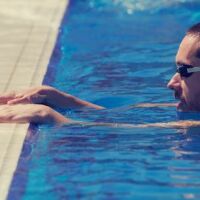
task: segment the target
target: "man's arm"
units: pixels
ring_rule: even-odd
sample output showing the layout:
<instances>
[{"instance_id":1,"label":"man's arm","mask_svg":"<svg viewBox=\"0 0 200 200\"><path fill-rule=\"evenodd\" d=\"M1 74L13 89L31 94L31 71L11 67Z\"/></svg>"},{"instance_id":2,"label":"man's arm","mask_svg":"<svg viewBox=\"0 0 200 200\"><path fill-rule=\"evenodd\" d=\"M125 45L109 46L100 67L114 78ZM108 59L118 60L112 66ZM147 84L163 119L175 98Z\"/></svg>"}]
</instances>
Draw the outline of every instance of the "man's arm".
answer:
<instances>
[{"instance_id":1,"label":"man's arm","mask_svg":"<svg viewBox=\"0 0 200 200\"><path fill-rule=\"evenodd\" d=\"M40 86L36 87L30 88L29 89L17 92L17 91L12 92L5 94L0 95L0 104L7 104L11 105L18 104L25 104L29 103L38 104L43 104L54 107L65 108L70 108L77 109L82 108L103 109L103 107L80 99L76 97L58 90L55 88L48 86Z\"/></svg>"},{"instance_id":2,"label":"man's arm","mask_svg":"<svg viewBox=\"0 0 200 200\"><path fill-rule=\"evenodd\" d=\"M134 108L150 108L153 107L151 108L156 107L176 107L177 103L142 103L140 104L132 105L129 107Z\"/></svg>"},{"instance_id":3,"label":"man's arm","mask_svg":"<svg viewBox=\"0 0 200 200\"><path fill-rule=\"evenodd\" d=\"M152 127L165 128L183 128L196 127L200 127L200 121L194 121L188 120L186 121L168 122L155 123L139 124L135 124L117 123L113 123L95 122L86 122L74 121L71 123L80 124L86 126L101 126L117 128L148 128Z\"/></svg>"},{"instance_id":4,"label":"man's arm","mask_svg":"<svg viewBox=\"0 0 200 200\"><path fill-rule=\"evenodd\" d=\"M51 108L47 106L38 104L18 104L16 105L1 105L0 108L0 123L26 123L49 124L78 124L86 126L103 126L117 128L147 128L151 127L170 128L181 128L196 127L200 126L200 121L180 121L174 122L158 123L136 124L111 123L97 122L91 122L75 121L65 117Z\"/></svg>"},{"instance_id":5,"label":"man's arm","mask_svg":"<svg viewBox=\"0 0 200 200\"><path fill-rule=\"evenodd\" d=\"M43 104L50 106L62 108L72 108L74 109L81 108L104 109L104 107L97 105L87 101L82 100L76 97L64 92L60 91L55 88L48 86L43 86L45 85L31 88L21 91L15 91L0 95L0 104L8 104L10 105L23 103L24 104L26 103ZM142 103L140 104L132 105L128 108L140 108L159 107L173 107L177 105L174 103Z\"/></svg>"},{"instance_id":6,"label":"man's arm","mask_svg":"<svg viewBox=\"0 0 200 200\"><path fill-rule=\"evenodd\" d=\"M65 93L54 88L51 90L50 90L47 96L49 96L46 99L47 105L56 106L62 108L71 108L75 109L80 108L87 108L96 109L101 110L99 109L104 109L104 107L97 105L87 101L81 99L67 93Z\"/></svg>"},{"instance_id":7,"label":"man's arm","mask_svg":"<svg viewBox=\"0 0 200 200\"><path fill-rule=\"evenodd\" d=\"M28 123L47 124L60 124L71 123L74 121L65 117L48 106L36 104L19 104L17 105L1 105L0 108L0 123Z\"/></svg>"}]
</instances>

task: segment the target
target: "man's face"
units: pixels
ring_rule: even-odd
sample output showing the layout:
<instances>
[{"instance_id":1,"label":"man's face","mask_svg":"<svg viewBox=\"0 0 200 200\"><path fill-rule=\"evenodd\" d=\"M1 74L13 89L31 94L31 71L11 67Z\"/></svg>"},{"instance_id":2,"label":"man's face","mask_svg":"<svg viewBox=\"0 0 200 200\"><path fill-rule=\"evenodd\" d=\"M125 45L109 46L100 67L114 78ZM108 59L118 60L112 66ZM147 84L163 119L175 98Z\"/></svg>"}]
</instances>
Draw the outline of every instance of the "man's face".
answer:
<instances>
[{"instance_id":1,"label":"man's face","mask_svg":"<svg viewBox=\"0 0 200 200\"><path fill-rule=\"evenodd\" d=\"M200 111L200 72L195 72L189 77L181 77L179 73L175 73L174 75L169 82L168 85L169 88L174 90L174 94L175 98L180 100L180 101L177 106L178 111L179 110L186 111ZM197 51L199 50L200 46L199 38L195 36L189 35L188 35L183 38L176 56L176 64L179 65L189 65L195 67L200 67L200 58L197 57Z\"/></svg>"}]
</instances>

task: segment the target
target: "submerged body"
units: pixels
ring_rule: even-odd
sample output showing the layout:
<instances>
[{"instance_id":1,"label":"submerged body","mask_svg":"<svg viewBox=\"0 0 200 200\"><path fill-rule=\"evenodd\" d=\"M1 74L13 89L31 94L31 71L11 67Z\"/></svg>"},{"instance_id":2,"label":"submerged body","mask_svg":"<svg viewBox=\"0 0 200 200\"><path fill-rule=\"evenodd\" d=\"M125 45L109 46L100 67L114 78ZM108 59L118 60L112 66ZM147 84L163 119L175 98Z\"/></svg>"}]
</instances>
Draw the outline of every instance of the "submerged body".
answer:
<instances>
[{"instance_id":1,"label":"submerged body","mask_svg":"<svg viewBox=\"0 0 200 200\"><path fill-rule=\"evenodd\" d=\"M175 98L180 100L180 101L177 106L177 109L183 111L200 111L200 86L199 88L200 73L196 72L191 75L192 76L186 77L182 76L178 73L175 74L172 78L168 84L168 87L174 90L174 94ZM177 66L184 66L190 68L199 67L200 65L199 49L200 47L200 39L198 35L192 34L187 34L182 41L177 54L176 58L176 62Z\"/></svg>"},{"instance_id":2,"label":"submerged body","mask_svg":"<svg viewBox=\"0 0 200 200\"><path fill-rule=\"evenodd\" d=\"M156 127L177 127L200 126L200 121L184 121L161 123L135 124L119 123L111 123L97 122L99 123L91 122L75 121L67 118L53 109L53 107L63 108L68 109L85 109L83 108L99 110L104 109L104 107L85 101L49 86L39 86L24 91L18 92L13 92L0 96L0 102L5 105L0 105L0 121L4 123L6 122L23 123L29 122L33 123L37 123L66 124L82 124L85 126L104 126L128 128L139 127L137 128ZM178 104L170 103L160 103L156 104L150 103L144 103L136 105L132 105L131 108L138 108L161 107L174 107Z\"/></svg>"},{"instance_id":3,"label":"submerged body","mask_svg":"<svg viewBox=\"0 0 200 200\"><path fill-rule=\"evenodd\" d=\"M16 122L23 123L27 122L40 123L86 123L84 122L77 122L67 118L53 109L55 107L66 109L80 109L84 108L91 109L98 109L96 110L104 109L104 107L85 101L66 93L60 91L50 86L38 86L40 87L31 88L27 90L19 92L13 92L6 94L0 95L0 103L5 105L0 105L0 122ZM200 65L200 23L190 28L180 45L176 58L176 63L178 70L168 83L168 87L174 91L175 98L181 101L177 104L151 104L151 103L135 105L131 107L149 107L176 106L179 111L200 111L200 88L198 83L200 79L200 73L198 69ZM196 121L192 122L182 121L177 122L166 123L157 123L142 125L132 125L135 127L139 126L143 127L154 126L165 127L174 126L195 126L200 125L200 122ZM107 125L112 126L113 124L102 123L98 125ZM93 124L97 125L99 124L94 123ZM127 127L131 126L127 124Z\"/></svg>"}]
</instances>

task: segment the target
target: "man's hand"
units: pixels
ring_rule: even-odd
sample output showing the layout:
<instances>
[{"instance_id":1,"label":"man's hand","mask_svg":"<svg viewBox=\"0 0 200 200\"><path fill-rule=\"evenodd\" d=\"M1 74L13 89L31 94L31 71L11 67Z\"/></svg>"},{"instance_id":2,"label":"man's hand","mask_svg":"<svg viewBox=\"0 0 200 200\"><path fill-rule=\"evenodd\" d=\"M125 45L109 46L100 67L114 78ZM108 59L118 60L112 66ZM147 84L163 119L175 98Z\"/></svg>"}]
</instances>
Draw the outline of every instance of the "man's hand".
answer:
<instances>
[{"instance_id":1,"label":"man's hand","mask_svg":"<svg viewBox=\"0 0 200 200\"><path fill-rule=\"evenodd\" d=\"M11 105L20 104L42 104L47 105L51 107L57 107L65 109L72 108L74 109L87 107L88 108L99 109L103 109L103 107L94 104L80 99L67 93L65 93L54 88L49 86L39 86L37 87L29 88L29 89L19 92L16 91L5 94L0 95L0 104L7 104Z\"/></svg>"},{"instance_id":2,"label":"man's hand","mask_svg":"<svg viewBox=\"0 0 200 200\"><path fill-rule=\"evenodd\" d=\"M8 93L0 95L0 104L7 104L11 105L18 104L26 104L30 103L37 104L45 104L48 98L48 95L55 90L55 89L49 86L40 86L36 87L30 88L29 89L21 91L15 91Z\"/></svg>"},{"instance_id":3,"label":"man's hand","mask_svg":"<svg viewBox=\"0 0 200 200\"><path fill-rule=\"evenodd\" d=\"M28 104L19 104L17 105L0 105L0 123L30 123L28 122L35 123L55 123L57 124L62 123L66 123L73 122L69 119L65 118L65 117L49 107L44 105Z\"/></svg>"}]
</instances>

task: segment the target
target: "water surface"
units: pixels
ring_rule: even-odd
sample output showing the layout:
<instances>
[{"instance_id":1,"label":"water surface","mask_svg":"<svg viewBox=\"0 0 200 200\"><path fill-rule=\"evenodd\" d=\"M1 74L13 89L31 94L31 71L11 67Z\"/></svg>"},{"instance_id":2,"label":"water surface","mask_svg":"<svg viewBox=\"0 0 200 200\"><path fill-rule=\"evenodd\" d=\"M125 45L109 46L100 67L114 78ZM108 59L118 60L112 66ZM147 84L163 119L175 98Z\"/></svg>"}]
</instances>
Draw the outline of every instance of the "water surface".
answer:
<instances>
[{"instance_id":1,"label":"water surface","mask_svg":"<svg viewBox=\"0 0 200 200\"><path fill-rule=\"evenodd\" d=\"M168 1L104 0L71 1L70 7L64 18L57 43L44 82L79 97L106 107L108 109L101 111L86 110L82 111L60 110L64 115L73 119L92 122L143 124L158 122L178 121L176 108L134 108L130 105L148 102L154 103L169 102L175 102L172 92L166 88L166 84L175 71L175 56L178 46L188 27L200 20L200 2L185 0ZM47 126L31 127L30 132L27 137L10 191L8 199L32 200L81 199L133 199L137 200L144 199L152 200L159 199L200 199L200 178L199 174L200 164L200 128L177 129L173 128L126 128L102 126L65 125L61 127Z\"/></svg>"}]
</instances>

